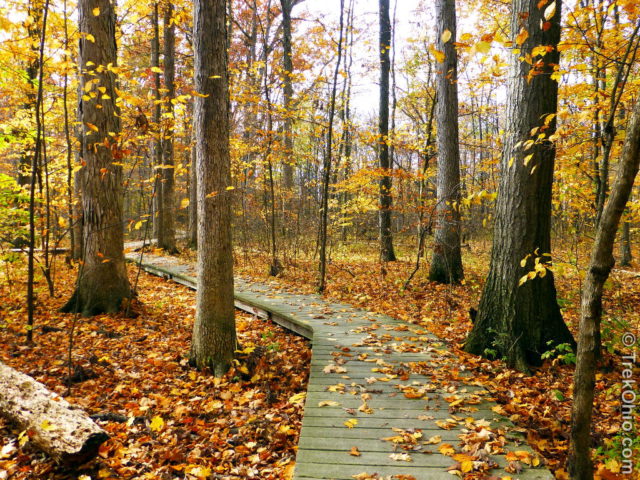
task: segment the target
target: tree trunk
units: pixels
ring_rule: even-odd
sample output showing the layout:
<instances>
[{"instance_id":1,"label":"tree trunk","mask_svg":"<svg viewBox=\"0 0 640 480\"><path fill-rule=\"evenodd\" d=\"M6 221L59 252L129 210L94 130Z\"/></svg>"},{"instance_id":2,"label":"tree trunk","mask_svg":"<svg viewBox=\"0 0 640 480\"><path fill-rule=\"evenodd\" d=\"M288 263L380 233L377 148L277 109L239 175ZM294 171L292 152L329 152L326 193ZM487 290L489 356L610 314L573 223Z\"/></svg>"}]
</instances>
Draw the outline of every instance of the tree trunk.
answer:
<instances>
[{"instance_id":1,"label":"tree trunk","mask_svg":"<svg viewBox=\"0 0 640 480\"><path fill-rule=\"evenodd\" d=\"M83 412L49 390L43 385L32 378L0 362L0 388L3 393L0 397L0 415L17 425L20 430L29 431L29 441L60 463L83 463L95 457L101 444L108 439L108 435Z\"/></svg>"},{"instance_id":2,"label":"tree trunk","mask_svg":"<svg viewBox=\"0 0 640 480\"><path fill-rule=\"evenodd\" d=\"M328 125L326 137L326 143L323 162L322 195L321 200L319 240L319 269L318 292L323 293L326 286L326 249L328 240L329 202L329 186L331 175L333 139L333 125L335 113L335 108L338 76L342 58L343 40L344 14L344 0L340 0L339 36L336 65L334 71L330 102L328 116Z\"/></svg>"},{"instance_id":3,"label":"tree trunk","mask_svg":"<svg viewBox=\"0 0 640 480\"><path fill-rule=\"evenodd\" d=\"M225 0L194 0L194 62L196 91L203 95L195 98L194 111L194 126L196 134L196 143L198 195L198 242L197 265L198 288L196 303L196 312L190 356L191 363L199 368L209 367L216 375L223 375L231 365L236 347L231 219L232 190L226 190L231 185L229 139L229 102L226 39L226 15Z\"/></svg>"},{"instance_id":4,"label":"tree trunk","mask_svg":"<svg viewBox=\"0 0 640 480\"><path fill-rule=\"evenodd\" d=\"M283 21L282 25L283 31L283 66L284 70L283 89L285 116L283 128L284 146L285 161L283 166L284 182L285 189L289 191L292 190L294 181L293 174L293 166L295 163L293 152L294 143L293 141L291 104L293 95L292 75L293 71L291 33L291 22L292 0L280 0L282 11Z\"/></svg>"},{"instance_id":5,"label":"tree trunk","mask_svg":"<svg viewBox=\"0 0 640 480\"><path fill-rule=\"evenodd\" d=\"M379 116L378 131L379 135L378 148L379 165L383 173L379 183L380 205L379 215L380 243L380 257L383 262L395 261L396 257L394 252L391 226L392 190L392 180L389 174L391 167L389 153L389 93L390 71L391 27L389 13L389 0L379 0L379 38L380 72L379 107Z\"/></svg>"},{"instance_id":6,"label":"tree trunk","mask_svg":"<svg viewBox=\"0 0 640 480\"><path fill-rule=\"evenodd\" d=\"M76 291L63 308L64 312L80 312L86 316L119 311L122 307L123 300L130 298L131 292L126 270L123 251L122 178L122 168L118 163L121 156L118 143L120 130L119 109L116 104L116 76L112 69L102 69L108 65L117 66L115 31L115 13L110 0L80 0L78 4L79 18L79 31L93 35L94 39L81 38L79 47L80 87L84 93L79 100L79 123L82 130L81 155L84 162L82 198L83 220L84 262L80 268ZM94 15L98 8L100 14Z\"/></svg>"},{"instance_id":7,"label":"tree trunk","mask_svg":"<svg viewBox=\"0 0 640 480\"><path fill-rule=\"evenodd\" d=\"M437 50L444 53L444 61L438 62L436 78L437 94L438 99L436 115L437 125L437 222L433 252L429 276L430 280L442 283L459 283L463 278L460 231L461 227L460 209L460 162L458 124L458 99L456 37L456 9L455 0L436 0L436 34Z\"/></svg>"},{"instance_id":8,"label":"tree trunk","mask_svg":"<svg viewBox=\"0 0 640 480\"><path fill-rule=\"evenodd\" d=\"M521 50L511 55L511 66L507 100L508 105L503 155L501 161L501 178L497 202L490 270L482 294L476 322L466 341L465 350L474 354L504 358L511 367L527 372L528 366L541 362L541 354L558 344L567 343L574 344L572 336L564 322L557 301L553 274L542 265L549 263L552 182L556 148L550 138L555 131L558 85L552 75L559 62L559 53L556 47L560 39L561 0L555 0L556 11L548 19L544 18L545 5L538 9L538 0L514 0L511 23L512 40ZM534 66L520 60L521 56L529 55L539 44L552 48L544 57L533 57ZM535 271L535 278L520 284L523 276ZM545 29L539 28L547 22Z\"/></svg>"},{"instance_id":9,"label":"tree trunk","mask_svg":"<svg viewBox=\"0 0 640 480\"><path fill-rule=\"evenodd\" d=\"M165 85L164 104L167 126L162 133L162 167L158 174L161 179L158 203L160 207L159 212L161 216L157 239L159 247L170 253L176 253L175 208L175 170L173 137L174 133L174 111L172 102L175 96L175 25L172 21L173 9L171 2L166 4L163 18L164 36L164 81Z\"/></svg>"},{"instance_id":10,"label":"tree trunk","mask_svg":"<svg viewBox=\"0 0 640 480\"><path fill-rule=\"evenodd\" d=\"M192 119L192 126L191 151L190 153L191 161L189 173L189 213L188 236L188 246L193 249L197 248L198 213L197 212L197 161L196 148L195 127Z\"/></svg>"},{"instance_id":11,"label":"tree trunk","mask_svg":"<svg viewBox=\"0 0 640 480\"><path fill-rule=\"evenodd\" d=\"M618 166L618 174L599 222L582 293L581 311L576 370L574 380L574 399L572 413L571 444L569 454L569 469L572 480L591 480L593 476L593 468L590 456L591 439L590 434L593 404L597 355L599 348L599 330L602 313L602 298L604 285L614 265L613 250L615 238L620 220L630 195L640 164L640 101L637 101L628 128L621 160ZM625 346L632 349L636 339L630 335L622 339ZM635 354L621 357L631 364L635 358ZM623 400L627 390L623 387Z\"/></svg>"},{"instance_id":12,"label":"tree trunk","mask_svg":"<svg viewBox=\"0 0 640 480\"><path fill-rule=\"evenodd\" d=\"M620 266L630 266L632 259L631 247L630 232L630 221L623 221L620 242Z\"/></svg>"},{"instance_id":13,"label":"tree trunk","mask_svg":"<svg viewBox=\"0 0 640 480\"><path fill-rule=\"evenodd\" d=\"M72 208L73 218L72 228L74 232L74 242L72 254L74 260L82 260L84 249L84 240L83 236L84 228L82 201L82 189L84 184L83 177L83 169L77 171L73 174L74 178L73 184L74 186L73 195L74 195ZM78 161L82 150L82 149L80 148L75 154Z\"/></svg>"},{"instance_id":14,"label":"tree trunk","mask_svg":"<svg viewBox=\"0 0 640 480\"><path fill-rule=\"evenodd\" d=\"M39 61L40 56L39 49L42 31L43 2L39 0L29 2L27 13L31 21L26 28L30 49L28 52L28 61L25 71L27 81L26 94L25 93L26 100L22 106L23 109L27 110L31 121L35 124L36 116L38 113L36 109L36 100L38 84L38 73L40 68ZM33 160L33 146L30 129L33 128L33 123L25 129L24 134L26 138L25 146L19 162L17 180L18 184L25 187L30 184L31 174L31 168Z\"/></svg>"},{"instance_id":15,"label":"tree trunk","mask_svg":"<svg viewBox=\"0 0 640 480\"><path fill-rule=\"evenodd\" d=\"M70 249L70 257L74 258L76 247L76 240L75 235L76 233L74 213L74 196L72 159L73 153L73 145L71 139L71 129L68 102L68 70L65 68L63 76L63 112L64 130L66 151L67 183L67 213L69 225ZM63 57L64 61L68 61L70 57L66 53L69 49L68 17L67 0L63 0L63 21L64 43L65 53Z\"/></svg>"},{"instance_id":16,"label":"tree trunk","mask_svg":"<svg viewBox=\"0 0 640 480\"><path fill-rule=\"evenodd\" d=\"M157 239L159 233L163 228L163 205L161 200L162 180L162 173L160 168L162 164L162 135L160 121L161 123L161 99L160 90L161 86L160 73L160 44L159 21L159 2L156 0L152 7L152 22L153 36L151 40L151 67L157 71L152 71L153 83L152 91L154 100L152 119L152 166L154 174L154 196L152 200L152 211L153 237Z\"/></svg>"}]
</instances>

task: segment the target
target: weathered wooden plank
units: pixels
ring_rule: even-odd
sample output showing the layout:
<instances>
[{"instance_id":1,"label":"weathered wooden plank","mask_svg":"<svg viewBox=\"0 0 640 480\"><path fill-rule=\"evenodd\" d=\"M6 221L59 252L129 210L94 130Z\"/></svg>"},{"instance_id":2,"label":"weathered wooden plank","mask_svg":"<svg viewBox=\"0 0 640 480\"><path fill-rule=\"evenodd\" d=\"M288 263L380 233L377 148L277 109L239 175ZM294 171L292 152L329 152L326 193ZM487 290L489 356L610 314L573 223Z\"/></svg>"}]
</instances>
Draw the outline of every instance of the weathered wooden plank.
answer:
<instances>
[{"instance_id":1,"label":"weathered wooden plank","mask_svg":"<svg viewBox=\"0 0 640 480\"><path fill-rule=\"evenodd\" d=\"M400 451L396 452L365 451L361 450L359 456L350 455L348 449L340 451L336 450L326 450L298 449L297 460L300 464L309 463L324 463L329 456L335 464L346 465L371 466L369 465L384 466L395 468L400 466L414 468L440 468L444 470L449 467L454 465L455 461L451 458L438 453L433 453L413 452L409 453ZM395 460L390 457L394 453L407 453L411 461L401 460Z\"/></svg>"},{"instance_id":2,"label":"weathered wooden plank","mask_svg":"<svg viewBox=\"0 0 640 480\"><path fill-rule=\"evenodd\" d=\"M360 437L355 435L348 437L343 436L337 437L330 437L331 430L318 430L315 435L307 435L299 440L299 449L305 450L348 451L355 446L362 452L384 452L391 453L403 451L402 447L390 441L386 441L381 439L399 435L390 429L388 432L381 432L373 429L371 437ZM457 444L459 432L434 432L429 430L421 431L422 435L416 446L425 451L436 451L438 447L441 443ZM440 437L441 442L426 445L423 443L436 436ZM318 435L322 432L322 436Z\"/></svg>"},{"instance_id":3,"label":"weathered wooden plank","mask_svg":"<svg viewBox=\"0 0 640 480\"><path fill-rule=\"evenodd\" d=\"M295 478L303 479L342 480L353 480L353 476L358 474L367 473L371 475L376 474L387 477L394 475L410 475L414 476L416 480L452 480L452 475L447 472L442 468L438 467L428 468L424 467L420 468L414 468L404 465L392 466L394 467L375 465L366 466L356 465L346 465L321 463L317 464L311 463L297 463Z\"/></svg>"}]
</instances>

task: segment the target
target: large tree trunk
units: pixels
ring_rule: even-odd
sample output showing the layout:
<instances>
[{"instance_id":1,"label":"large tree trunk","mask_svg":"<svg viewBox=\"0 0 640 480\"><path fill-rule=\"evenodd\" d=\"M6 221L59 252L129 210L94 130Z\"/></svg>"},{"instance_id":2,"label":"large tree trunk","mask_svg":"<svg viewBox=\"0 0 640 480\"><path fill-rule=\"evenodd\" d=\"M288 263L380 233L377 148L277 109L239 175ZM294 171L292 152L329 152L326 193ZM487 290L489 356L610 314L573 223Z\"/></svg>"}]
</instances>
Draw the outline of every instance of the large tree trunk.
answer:
<instances>
[{"instance_id":1,"label":"large tree trunk","mask_svg":"<svg viewBox=\"0 0 640 480\"><path fill-rule=\"evenodd\" d=\"M83 463L95 457L101 444L108 439L107 434L90 419L85 413L71 405L65 400L48 390L45 386L26 375L11 368L0 362L0 414L17 425L20 430L31 432L28 440L60 463Z\"/></svg>"},{"instance_id":2,"label":"large tree trunk","mask_svg":"<svg viewBox=\"0 0 640 480\"><path fill-rule=\"evenodd\" d=\"M627 134L621 160L618 166L618 174L599 222L582 293L581 311L576 370L574 380L574 398L572 414L571 445L569 455L569 467L571 478L575 480L591 480L593 476L593 468L590 456L591 439L590 434L594 394L596 361L599 348L599 330L602 313L602 298L604 285L614 264L613 249L616 234L622 214L629 198L640 163L640 101L637 101L627 129ZM636 341L632 334L623 337L623 344L632 351L633 355L623 356L622 360L631 364L635 357L633 350ZM626 406L633 405L635 395L623 395L627 390L623 387L622 399L634 398L631 402L625 402Z\"/></svg>"},{"instance_id":3,"label":"large tree trunk","mask_svg":"<svg viewBox=\"0 0 640 480\"><path fill-rule=\"evenodd\" d=\"M190 356L191 363L200 368L208 367L217 375L222 375L227 371L233 359L236 346L231 225L232 192L226 188L231 186L229 140L229 98L227 65L225 0L194 0L194 61L196 90L201 95L195 99L194 124L196 135L198 215L198 243L197 266L198 287L196 305L196 312Z\"/></svg>"},{"instance_id":4,"label":"large tree trunk","mask_svg":"<svg viewBox=\"0 0 640 480\"><path fill-rule=\"evenodd\" d=\"M117 66L115 31L115 13L110 0L80 0L78 4L79 16L79 31L93 35L94 39L81 38L79 47L80 87L84 93L79 100L79 121L82 129L81 156L86 165L83 169L82 206L84 253L76 290L62 310L68 312L79 312L87 316L103 313L115 312L121 309L123 301L132 295L126 271L123 251L122 184L122 167L118 164L121 153L118 142L120 130L119 110L116 104L116 77L112 69L102 69L108 65Z\"/></svg>"},{"instance_id":5,"label":"large tree trunk","mask_svg":"<svg viewBox=\"0 0 640 480\"><path fill-rule=\"evenodd\" d=\"M283 21L282 25L283 29L283 65L284 69L283 88L285 116L283 128L283 132L285 153L285 159L283 167L284 179L284 186L289 192L293 187L294 180L293 175L293 165L295 164L293 154L293 143L291 102L293 95L292 73L293 73L292 49L291 40L291 13L293 5L293 0L280 0L282 11Z\"/></svg>"},{"instance_id":6,"label":"large tree trunk","mask_svg":"<svg viewBox=\"0 0 640 480\"><path fill-rule=\"evenodd\" d=\"M389 14L389 0L379 0L379 44L380 66L379 115L378 134L379 132L378 149L379 165L383 172L379 183L380 207L379 214L380 256L382 262L396 261L393 245L393 240L391 226L392 190L392 180L389 174L391 169L388 140L389 128L389 92L390 70L391 26Z\"/></svg>"},{"instance_id":7,"label":"large tree trunk","mask_svg":"<svg viewBox=\"0 0 640 480\"><path fill-rule=\"evenodd\" d=\"M436 78L438 100L436 113L437 125L437 222L433 252L429 276L430 280L442 283L459 283L464 277L461 255L460 220L460 162L458 124L458 99L456 37L456 9L455 0L436 0L436 35L437 49L445 54L443 61L438 63Z\"/></svg>"},{"instance_id":8,"label":"large tree trunk","mask_svg":"<svg viewBox=\"0 0 640 480\"><path fill-rule=\"evenodd\" d=\"M165 85L164 106L167 122L167 128L162 133L162 167L158 174L161 178L158 202L160 206L159 212L161 216L157 237L158 247L163 249L170 253L176 253L175 208L175 186L173 128L175 120L174 115L173 101L175 96L175 25L172 21L173 11L172 3L168 3L165 8L163 20L164 34L164 81Z\"/></svg>"},{"instance_id":9,"label":"large tree trunk","mask_svg":"<svg viewBox=\"0 0 640 480\"><path fill-rule=\"evenodd\" d=\"M509 365L528 372L528 365L540 363L541 354L558 344L574 342L571 334L563 321L556 297L556 291L552 272L541 266L550 261L549 253L551 249L550 234L551 202L555 147L550 137L555 132L558 84L552 75L559 62L557 47L560 37L561 0L555 0L555 12L550 16L549 5L538 7L538 0L513 0L511 34L514 45L520 47L520 52L511 54L511 66L508 93L507 128L501 165L501 177L497 203L490 271L483 290L476 322L466 342L465 351L480 355L494 354L499 358L504 357ZM543 57L536 56L533 60L535 67L520 59L542 44L552 49ZM534 271L538 270L534 278L520 284L522 277ZM545 9L550 18L544 18Z\"/></svg>"}]
</instances>

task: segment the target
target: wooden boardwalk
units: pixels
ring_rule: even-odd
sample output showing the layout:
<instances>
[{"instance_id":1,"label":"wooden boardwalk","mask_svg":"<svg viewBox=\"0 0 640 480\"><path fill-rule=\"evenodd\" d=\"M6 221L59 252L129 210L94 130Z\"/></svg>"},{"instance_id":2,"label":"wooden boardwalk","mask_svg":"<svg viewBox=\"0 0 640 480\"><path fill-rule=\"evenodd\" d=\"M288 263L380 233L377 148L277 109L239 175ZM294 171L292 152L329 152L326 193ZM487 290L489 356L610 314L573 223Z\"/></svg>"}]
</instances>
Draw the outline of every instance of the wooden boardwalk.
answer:
<instances>
[{"instance_id":1,"label":"wooden boardwalk","mask_svg":"<svg viewBox=\"0 0 640 480\"><path fill-rule=\"evenodd\" d=\"M360 310L348 305L332 303L319 296L285 293L272 285L236 279L235 295L238 308L273 321L312 340L310 375L297 456L294 479L346 479L450 480L456 478L456 472L447 471L457 465L459 476L472 478L553 479L551 473L542 467L532 468L526 463L537 463L532 451L508 420L495 412L501 409L488 399L488 393L463 371L455 357L442 341L418 327L389 317ZM145 254L141 266L149 272L195 288L196 282L193 266L171 258ZM484 476L477 471L493 461L495 466ZM128 260L138 263L140 253L128 253ZM409 363L418 364L420 374L411 373ZM477 459L473 464L471 454Z\"/></svg>"}]
</instances>

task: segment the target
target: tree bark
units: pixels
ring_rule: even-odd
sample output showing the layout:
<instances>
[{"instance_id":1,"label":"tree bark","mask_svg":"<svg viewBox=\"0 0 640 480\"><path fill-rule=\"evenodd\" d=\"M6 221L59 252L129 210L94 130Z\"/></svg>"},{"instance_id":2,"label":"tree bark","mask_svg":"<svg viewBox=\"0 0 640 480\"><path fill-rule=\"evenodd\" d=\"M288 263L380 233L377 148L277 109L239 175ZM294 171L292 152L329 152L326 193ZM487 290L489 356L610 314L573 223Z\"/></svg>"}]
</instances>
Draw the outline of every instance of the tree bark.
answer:
<instances>
[{"instance_id":1,"label":"tree bark","mask_svg":"<svg viewBox=\"0 0 640 480\"><path fill-rule=\"evenodd\" d=\"M543 18L547 6L538 7L538 0L514 0L511 21L511 33L514 46L519 46L519 52L512 54L507 100L508 105L503 155L501 161L501 178L497 202L490 270L482 294L476 322L466 341L465 350L474 354L504 358L510 366L528 373L528 366L541 362L541 354L558 344L567 343L574 345L574 341L562 318L556 297L556 291L552 272L543 267L534 278L520 285L519 281L539 264L549 263L551 247L550 236L551 202L555 147L551 137L555 131L558 86L552 75L559 62L558 44L560 36L561 0L555 0L556 11L547 19ZM549 50L544 57L533 57L534 66L520 60L522 56L529 55L535 46L545 45Z\"/></svg>"},{"instance_id":2,"label":"tree bark","mask_svg":"<svg viewBox=\"0 0 640 480\"><path fill-rule=\"evenodd\" d=\"M631 247L630 230L630 221L624 221L622 225L621 235L620 242L620 266L630 266L632 259Z\"/></svg>"},{"instance_id":3,"label":"tree bark","mask_svg":"<svg viewBox=\"0 0 640 480\"><path fill-rule=\"evenodd\" d=\"M31 121L35 124L38 113L36 109L36 100L38 85L38 73L40 69L40 56L39 47L42 34L43 8L43 4L42 0L38 0L29 2L27 12L30 23L25 22L28 40L30 47L28 54L29 59L25 71L27 79L26 100L22 107L23 109L27 110ZM20 159L18 170L17 180L18 184L25 187L30 184L31 174L31 168L33 160L33 141L28 127L24 134L28 140Z\"/></svg>"},{"instance_id":4,"label":"tree bark","mask_svg":"<svg viewBox=\"0 0 640 480\"><path fill-rule=\"evenodd\" d=\"M293 177L295 160L293 154L294 141L293 141L291 104L293 96L293 84L292 80L293 68L292 55L291 32L291 13L293 5L292 0L280 0L282 11L283 21L282 25L283 29L283 36L282 40L283 48L283 66L284 70L283 89L285 115L283 129L285 161L283 166L284 186L287 191L293 188L294 179Z\"/></svg>"},{"instance_id":5,"label":"tree bark","mask_svg":"<svg viewBox=\"0 0 640 480\"><path fill-rule=\"evenodd\" d=\"M164 82L165 92L163 102L167 125L165 129L160 129L162 138L162 167L158 174L161 179L158 203L161 207L159 211L161 218L157 237L158 247L163 249L169 253L176 253L175 208L175 190L174 133L174 110L172 102L175 96L175 25L172 20L173 14L173 5L169 2L165 7L163 18L164 42Z\"/></svg>"},{"instance_id":6,"label":"tree bark","mask_svg":"<svg viewBox=\"0 0 640 480\"><path fill-rule=\"evenodd\" d=\"M122 168L119 164L120 152L118 143L120 131L119 109L116 104L116 76L113 69L117 64L115 32L115 14L111 0L80 0L78 4L79 18L79 31L93 36L92 40L81 37L79 49L80 87L83 94L79 100L79 121L82 131L81 156L86 165L82 169L83 173L82 206L84 254L75 292L62 310L66 312L79 312L86 316L115 312L123 308L122 301L131 297L131 291L126 271L123 250L123 207Z\"/></svg>"},{"instance_id":7,"label":"tree bark","mask_svg":"<svg viewBox=\"0 0 640 480\"><path fill-rule=\"evenodd\" d=\"M572 480L591 480L593 476L593 467L590 456L591 439L590 435L595 382L595 373L599 341L600 322L602 314L602 298L604 285L615 263L613 255L614 241L621 217L629 198L640 164L640 101L637 101L629 124L616 179L598 225L582 294L581 309L576 369L574 380L574 399L572 413L571 444L569 454L569 469ZM625 360L630 362L636 356L628 355ZM635 345L624 344L629 348Z\"/></svg>"},{"instance_id":8,"label":"tree bark","mask_svg":"<svg viewBox=\"0 0 640 480\"><path fill-rule=\"evenodd\" d=\"M101 444L108 439L108 435L89 418L85 413L71 405L66 401L29 376L15 370L0 362L0 414L17 425L19 429L30 431L29 441L60 463L83 463L95 457Z\"/></svg>"},{"instance_id":9,"label":"tree bark","mask_svg":"<svg viewBox=\"0 0 640 480\"><path fill-rule=\"evenodd\" d=\"M159 17L159 2L156 0L152 7L152 22L153 36L151 40L151 67L158 70L152 72L153 84L152 91L154 100L152 118L152 142L151 147L153 160L152 165L154 173L154 196L152 200L152 205L153 213L152 217L153 231L153 237L157 239L159 233L163 228L163 205L161 200L162 180L162 173L160 169L163 157L162 152L161 125L161 98L160 91L161 85L160 70L160 40Z\"/></svg>"},{"instance_id":10,"label":"tree bark","mask_svg":"<svg viewBox=\"0 0 640 480\"><path fill-rule=\"evenodd\" d=\"M197 248L197 235L198 225L197 202L197 163L196 146L195 127L192 119L191 136L191 150L190 155L191 161L189 173L189 213L188 236L188 244L190 248L195 249Z\"/></svg>"},{"instance_id":11,"label":"tree bark","mask_svg":"<svg viewBox=\"0 0 640 480\"><path fill-rule=\"evenodd\" d=\"M459 283L464 277L461 255L460 180L460 161L458 123L458 102L456 32L456 7L455 0L436 0L436 37L437 49L445 54L443 62L438 62L436 81L438 102L436 114L437 126L437 220L434 245L429 277L433 281L444 283ZM443 37L446 33L450 31L450 38Z\"/></svg>"},{"instance_id":12,"label":"tree bark","mask_svg":"<svg viewBox=\"0 0 640 480\"><path fill-rule=\"evenodd\" d=\"M382 177L379 183L380 207L379 213L380 257L383 262L396 261L393 245L393 240L391 226L392 190L391 167L389 153L389 93L390 71L391 25L389 14L389 0L379 0L379 34L380 80L379 100L378 147L379 164L382 171Z\"/></svg>"},{"instance_id":13,"label":"tree bark","mask_svg":"<svg viewBox=\"0 0 640 480\"><path fill-rule=\"evenodd\" d=\"M199 368L209 367L215 375L223 375L231 365L236 347L236 337L234 311L233 260L232 251L231 218L232 190L226 190L231 185L229 139L229 102L226 41L226 15L225 0L194 0L194 53L195 83L197 92L202 95L195 98L194 111L194 124L196 136L198 215L198 244L197 265L198 287L196 303L196 312L190 356L191 363Z\"/></svg>"}]
</instances>

